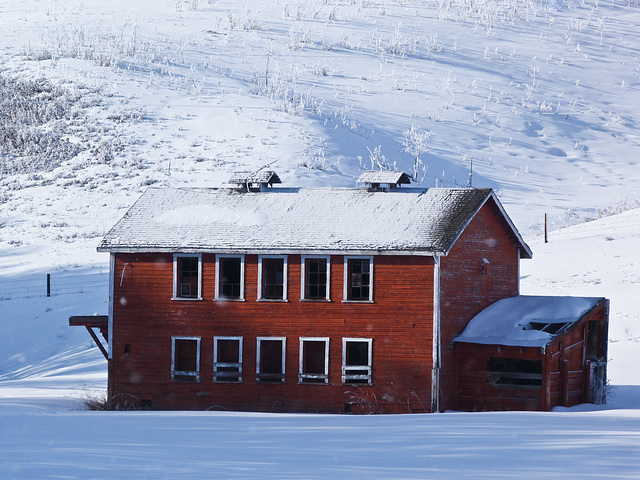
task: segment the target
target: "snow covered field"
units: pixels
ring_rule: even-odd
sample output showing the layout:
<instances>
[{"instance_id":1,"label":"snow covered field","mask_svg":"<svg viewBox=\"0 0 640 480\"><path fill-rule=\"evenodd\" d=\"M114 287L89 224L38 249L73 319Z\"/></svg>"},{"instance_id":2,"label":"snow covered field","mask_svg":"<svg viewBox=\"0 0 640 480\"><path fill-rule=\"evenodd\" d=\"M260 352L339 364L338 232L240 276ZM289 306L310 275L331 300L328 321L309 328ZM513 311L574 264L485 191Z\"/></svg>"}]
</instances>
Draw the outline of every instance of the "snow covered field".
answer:
<instances>
[{"instance_id":1,"label":"snow covered field","mask_svg":"<svg viewBox=\"0 0 640 480\"><path fill-rule=\"evenodd\" d=\"M640 198L640 115L640 10L634 2L453 1L319 0L290 1L118 0L0 0L0 479L62 478L355 478L640 478L640 277ZM361 169L390 165L417 174L422 186L465 186L473 163L473 186L494 187L534 252L534 260L522 261L522 293L609 297L611 301L609 357L610 401L606 407L583 406L550 413L454 414L374 417L146 412L82 412L81 396L106 389L106 363L83 328L68 328L68 316L106 313L108 259L94 251L100 237L149 184L216 186L225 182L233 171L256 168L270 163L287 185L353 185ZM406 152L412 126L426 138L426 147L417 162ZM551 220L550 243L544 244L540 235L545 212ZM51 273L52 297L45 297L46 275Z\"/></svg>"}]
</instances>

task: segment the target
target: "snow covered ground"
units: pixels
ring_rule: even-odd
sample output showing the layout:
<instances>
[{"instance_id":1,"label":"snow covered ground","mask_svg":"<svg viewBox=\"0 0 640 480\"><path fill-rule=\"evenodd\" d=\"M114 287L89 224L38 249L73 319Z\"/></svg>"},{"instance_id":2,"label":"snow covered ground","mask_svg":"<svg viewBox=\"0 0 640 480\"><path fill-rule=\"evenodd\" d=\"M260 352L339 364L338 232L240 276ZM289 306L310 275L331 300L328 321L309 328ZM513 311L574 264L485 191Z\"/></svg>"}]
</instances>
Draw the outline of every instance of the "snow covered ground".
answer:
<instances>
[{"instance_id":1,"label":"snow covered ground","mask_svg":"<svg viewBox=\"0 0 640 480\"><path fill-rule=\"evenodd\" d=\"M0 0L0 479L60 478L573 478L640 478L640 331L640 166L640 54L640 10L634 2L588 1L293 0L289 1L119 0ZM108 259L94 251L99 239L149 184L215 186L224 183L233 171L257 168L269 163L287 185L352 185L363 168L394 166L417 175L423 186L466 186L473 163L473 186L494 187L533 250L535 259L522 262L522 294L605 296L611 299L609 358L610 397L607 407L584 406L547 413L453 414L376 417L145 412L107 413L81 411L83 396L106 390L106 362L83 328L68 328L68 316L106 313ZM417 163L405 150L412 125L429 138ZM549 213L551 231L547 245L540 236L544 214ZM47 273L51 275L52 297L45 296Z\"/></svg>"}]
</instances>

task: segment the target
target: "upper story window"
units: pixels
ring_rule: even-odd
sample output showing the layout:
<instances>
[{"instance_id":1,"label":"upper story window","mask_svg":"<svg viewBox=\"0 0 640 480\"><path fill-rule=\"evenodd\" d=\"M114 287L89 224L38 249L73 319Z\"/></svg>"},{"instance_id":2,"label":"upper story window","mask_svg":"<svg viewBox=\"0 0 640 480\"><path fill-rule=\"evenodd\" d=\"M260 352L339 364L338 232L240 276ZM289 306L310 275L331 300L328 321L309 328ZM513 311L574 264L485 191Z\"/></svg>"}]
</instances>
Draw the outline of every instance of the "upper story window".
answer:
<instances>
[{"instance_id":1,"label":"upper story window","mask_svg":"<svg viewBox=\"0 0 640 480\"><path fill-rule=\"evenodd\" d=\"M242 382L242 337L236 337L214 336L214 381L219 382L234 382L238 383Z\"/></svg>"},{"instance_id":2,"label":"upper story window","mask_svg":"<svg viewBox=\"0 0 640 480\"><path fill-rule=\"evenodd\" d=\"M173 263L174 266L173 299L202 299L201 289L202 281L202 258L200 254L174 254Z\"/></svg>"},{"instance_id":3,"label":"upper story window","mask_svg":"<svg viewBox=\"0 0 640 480\"><path fill-rule=\"evenodd\" d=\"M216 290L215 295L216 299L239 300L244 300L244 255L216 255Z\"/></svg>"},{"instance_id":4,"label":"upper story window","mask_svg":"<svg viewBox=\"0 0 640 480\"><path fill-rule=\"evenodd\" d=\"M373 302L373 257L368 256L366 257L345 257L344 262L344 301L364 301Z\"/></svg>"},{"instance_id":5,"label":"upper story window","mask_svg":"<svg viewBox=\"0 0 640 480\"><path fill-rule=\"evenodd\" d=\"M199 382L200 362L200 337L187 337L173 336L172 341L171 380L175 381Z\"/></svg>"},{"instance_id":6,"label":"upper story window","mask_svg":"<svg viewBox=\"0 0 640 480\"><path fill-rule=\"evenodd\" d=\"M330 300L329 282L330 274L330 257L319 257L311 256L307 257L303 256L302 259L301 271L302 283L301 298L307 300Z\"/></svg>"},{"instance_id":7,"label":"upper story window","mask_svg":"<svg viewBox=\"0 0 640 480\"><path fill-rule=\"evenodd\" d=\"M287 300L287 256L260 256L258 260L258 272L259 276L258 295L258 299L269 300Z\"/></svg>"}]
</instances>

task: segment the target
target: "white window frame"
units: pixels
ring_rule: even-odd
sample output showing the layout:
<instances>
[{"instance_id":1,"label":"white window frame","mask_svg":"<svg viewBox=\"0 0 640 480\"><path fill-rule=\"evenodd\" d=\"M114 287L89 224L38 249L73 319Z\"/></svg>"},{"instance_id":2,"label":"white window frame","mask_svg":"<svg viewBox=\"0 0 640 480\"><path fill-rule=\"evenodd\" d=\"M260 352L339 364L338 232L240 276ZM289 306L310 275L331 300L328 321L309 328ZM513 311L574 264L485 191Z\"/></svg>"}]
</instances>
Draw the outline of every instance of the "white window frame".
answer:
<instances>
[{"instance_id":1,"label":"white window frame","mask_svg":"<svg viewBox=\"0 0 640 480\"><path fill-rule=\"evenodd\" d=\"M312 384L318 385L321 384L328 384L329 356L329 337L300 337L299 354L299 383ZM304 373L303 368L304 363L303 361L304 343L309 341L324 342L325 346L324 373L320 375L316 374ZM304 380L322 380L322 382L310 382Z\"/></svg>"},{"instance_id":2,"label":"white window frame","mask_svg":"<svg viewBox=\"0 0 640 480\"><path fill-rule=\"evenodd\" d=\"M243 336L214 336L214 340L213 373L214 371L213 381L220 383L242 383L243 340ZM230 363L218 362L218 342L221 340L239 341L238 363ZM236 372L218 371L219 368L223 368L226 367L238 367L237 376ZM224 380L229 377L238 377L238 380Z\"/></svg>"},{"instance_id":3,"label":"white window frame","mask_svg":"<svg viewBox=\"0 0 640 480\"><path fill-rule=\"evenodd\" d=\"M200 364L201 342L201 337L189 336L171 336L172 343L171 358L171 381L186 381L184 380L176 379L175 376L183 376L194 377L195 379L194 383L199 383L200 379ZM196 372L184 371L175 371L175 346L176 340L193 340L197 341L196 364Z\"/></svg>"},{"instance_id":4,"label":"white window frame","mask_svg":"<svg viewBox=\"0 0 640 480\"><path fill-rule=\"evenodd\" d=\"M367 386L372 384L372 338L356 338L344 337L342 340L342 383L345 384L355 383L350 380L366 380ZM352 366L346 365L347 345L350 342L359 342L368 344L368 365L364 366ZM350 374L351 369L360 371L364 370L368 371L366 375L358 374ZM363 384L361 381L354 384Z\"/></svg>"},{"instance_id":5,"label":"white window frame","mask_svg":"<svg viewBox=\"0 0 640 480\"><path fill-rule=\"evenodd\" d=\"M300 297L302 300L313 301L323 301L323 299L311 299L306 296L307 291L306 284L307 279L306 270L306 260L311 259L325 259L326 261L327 272L326 273L326 295L324 301L330 301L330 276L331 268L330 256L318 255L307 255L305 256L301 256L301 292Z\"/></svg>"},{"instance_id":6,"label":"white window frame","mask_svg":"<svg viewBox=\"0 0 640 480\"><path fill-rule=\"evenodd\" d=\"M244 301L245 287L245 256L242 254L216 254L215 271L215 299L222 301ZM221 294L220 259L224 258L240 258L240 298L230 298L222 297Z\"/></svg>"},{"instance_id":7,"label":"white window frame","mask_svg":"<svg viewBox=\"0 0 640 480\"><path fill-rule=\"evenodd\" d=\"M256 382L259 383L285 383L286 361L286 337L256 337ZM282 345L282 373L281 371L282 378L280 382L275 382L265 381L260 378L262 374L260 370L261 346L261 341L281 341Z\"/></svg>"},{"instance_id":8,"label":"white window frame","mask_svg":"<svg viewBox=\"0 0 640 480\"><path fill-rule=\"evenodd\" d=\"M185 301L189 301L202 300L202 254L193 254L181 253L179 254L173 254L173 293L172 300ZM198 288L197 297L181 297L179 294L179 281L178 262L178 258L198 258Z\"/></svg>"},{"instance_id":9,"label":"white window frame","mask_svg":"<svg viewBox=\"0 0 640 480\"><path fill-rule=\"evenodd\" d=\"M374 265L373 256L345 256L344 260L343 295L343 302L366 303L373 303ZM369 298L362 300L353 300L349 298L350 281L349 276L349 260L369 260L370 267L369 278Z\"/></svg>"},{"instance_id":10,"label":"white window frame","mask_svg":"<svg viewBox=\"0 0 640 480\"><path fill-rule=\"evenodd\" d=\"M271 301L276 302L281 301L287 301L288 273L288 259L287 255L258 255L258 277L257 296L257 300L262 301ZM283 259L283 298L271 299L263 298L263 259Z\"/></svg>"}]
</instances>

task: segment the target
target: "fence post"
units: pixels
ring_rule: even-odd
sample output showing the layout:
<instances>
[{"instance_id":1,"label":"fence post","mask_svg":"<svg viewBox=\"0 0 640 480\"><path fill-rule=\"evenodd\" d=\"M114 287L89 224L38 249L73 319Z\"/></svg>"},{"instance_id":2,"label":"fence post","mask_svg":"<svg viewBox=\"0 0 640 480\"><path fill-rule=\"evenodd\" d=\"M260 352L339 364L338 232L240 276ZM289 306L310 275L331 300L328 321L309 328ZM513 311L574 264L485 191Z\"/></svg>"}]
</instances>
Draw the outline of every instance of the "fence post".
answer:
<instances>
[{"instance_id":1,"label":"fence post","mask_svg":"<svg viewBox=\"0 0 640 480\"><path fill-rule=\"evenodd\" d=\"M50 278L50 274L47 274L47 297L50 297L51 295L51 287Z\"/></svg>"},{"instance_id":2,"label":"fence post","mask_svg":"<svg viewBox=\"0 0 640 480\"><path fill-rule=\"evenodd\" d=\"M547 215L545 212L544 219L544 242L545 244L548 243L548 232L547 219Z\"/></svg>"}]
</instances>

